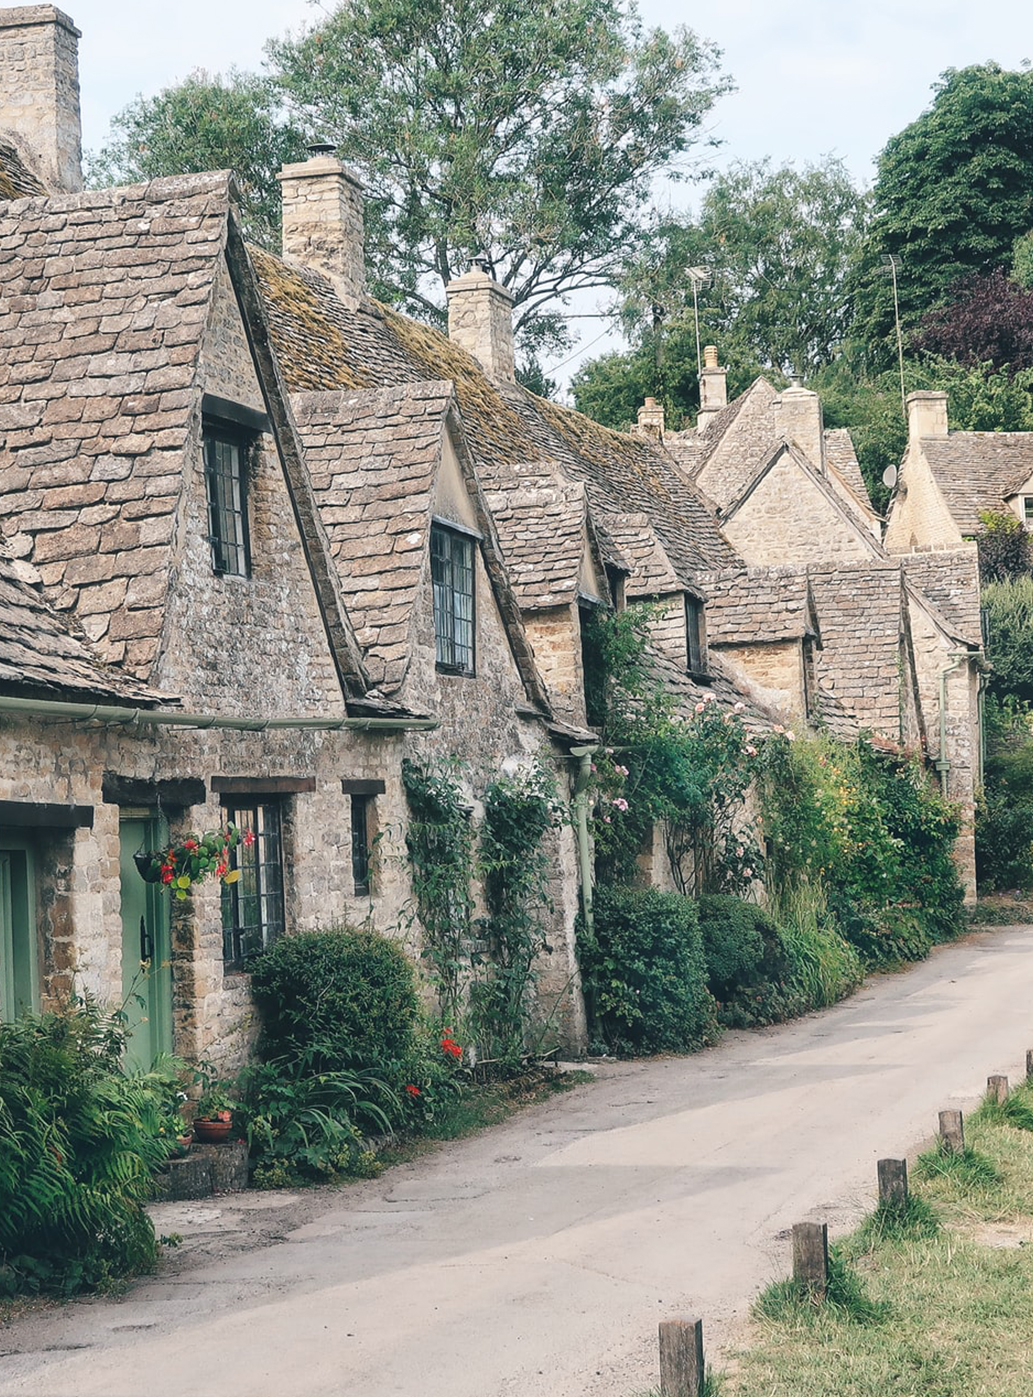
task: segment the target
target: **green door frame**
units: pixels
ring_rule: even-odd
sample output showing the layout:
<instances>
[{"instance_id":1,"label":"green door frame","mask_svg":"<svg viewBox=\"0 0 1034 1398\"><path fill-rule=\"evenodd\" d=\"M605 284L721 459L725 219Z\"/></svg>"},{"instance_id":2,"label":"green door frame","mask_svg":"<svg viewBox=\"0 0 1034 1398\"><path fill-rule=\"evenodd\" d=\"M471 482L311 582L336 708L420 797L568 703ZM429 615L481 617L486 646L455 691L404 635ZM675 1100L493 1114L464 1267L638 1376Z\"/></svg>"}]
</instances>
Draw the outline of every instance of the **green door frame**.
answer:
<instances>
[{"instance_id":1,"label":"green door frame","mask_svg":"<svg viewBox=\"0 0 1034 1398\"><path fill-rule=\"evenodd\" d=\"M33 845L21 836L5 830L0 832L0 1019L12 1020L25 1011L39 1011L39 952L35 911L35 863Z\"/></svg>"}]
</instances>

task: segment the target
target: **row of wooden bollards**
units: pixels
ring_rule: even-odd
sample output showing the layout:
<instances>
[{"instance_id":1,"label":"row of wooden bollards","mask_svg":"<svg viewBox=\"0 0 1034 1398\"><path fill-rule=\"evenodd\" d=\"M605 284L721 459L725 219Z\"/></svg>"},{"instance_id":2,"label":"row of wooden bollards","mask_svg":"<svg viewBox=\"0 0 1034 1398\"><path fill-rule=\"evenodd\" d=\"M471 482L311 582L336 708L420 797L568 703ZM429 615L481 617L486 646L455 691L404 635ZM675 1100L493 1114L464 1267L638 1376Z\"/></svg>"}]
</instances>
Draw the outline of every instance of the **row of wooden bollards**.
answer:
<instances>
[{"instance_id":1,"label":"row of wooden bollards","mask_svg":"<svg viewBox=\"0 0 1034 1398\"><path fill-rule=\"evenodd\" d=\"M667 1398L697 1398L704 1392L705 1374L702 1320L692 1317L679 1317L659 1322L660 1393ZM793 1279L809 1288L818 1297L825 1297L829 1276L828 1227L826 1223L803 1222L794 1225L791 1232ZM906 1160L886 1158L876 1162L879 1202L903 1206L909 1200ZM949 1109L938 1112L938 1134L941 1150L951 1154L964 1152L963 1113L959 1110ZM987 1098L1002 1103L1009 1095L1008 1077L993 1074L987 1080ZM1033 1076L1034 1052L1028 1049L1026 1063L1028 1080Z\"/></svg>"}]
</instances>

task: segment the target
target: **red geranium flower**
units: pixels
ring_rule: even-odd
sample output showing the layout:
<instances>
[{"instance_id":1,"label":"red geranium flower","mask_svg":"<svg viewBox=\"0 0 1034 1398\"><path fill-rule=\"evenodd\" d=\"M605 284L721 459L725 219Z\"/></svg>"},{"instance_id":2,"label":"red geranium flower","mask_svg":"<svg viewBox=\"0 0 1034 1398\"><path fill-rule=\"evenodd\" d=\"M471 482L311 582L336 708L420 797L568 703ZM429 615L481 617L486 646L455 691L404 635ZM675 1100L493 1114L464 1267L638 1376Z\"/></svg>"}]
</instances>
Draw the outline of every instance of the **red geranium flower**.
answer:
<instances>
[{"instance_id":1,"label":"red geranium flower","mask_svg":"<svg viewBox=\"0 0 1034 1398\"><path fill-rule=\"evenodd\" d=\"M404 1089L406 1093L413 1097L421 1095L419 1088L412 1084L408 1084Z\"/></svg>"}]
</instances>

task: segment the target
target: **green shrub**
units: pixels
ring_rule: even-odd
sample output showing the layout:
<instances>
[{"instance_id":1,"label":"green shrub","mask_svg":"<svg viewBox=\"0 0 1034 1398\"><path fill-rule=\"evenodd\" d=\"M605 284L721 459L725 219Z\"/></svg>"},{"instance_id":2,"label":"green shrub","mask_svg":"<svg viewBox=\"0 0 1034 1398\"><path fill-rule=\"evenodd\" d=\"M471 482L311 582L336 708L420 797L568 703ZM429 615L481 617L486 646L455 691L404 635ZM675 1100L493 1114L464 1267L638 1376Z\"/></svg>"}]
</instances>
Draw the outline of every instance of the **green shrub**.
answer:
<instances>
[{"instance_id":1,"label":"green shrub","mask_svg":"<svg viewBox=\"0 0 1034 1398\"><path fill-rule=\"evenodd\" d=\"M984 705L986 750L983 793L977 809L976 828L976 859L978 884L984 891L1031 890L1032 760L1031 713L1012 700L999 703L990 695Z\"/></svg>"},{"instance_id":2,"label":"green shrub","mask_svg":"<svg viewBox=\"0 0 1034 1398\"><path fill-rule=\"evenodd\" d=\"M283 936L252 963L252 993L262 1016L260 1052L264 1060L303 1059L311 1072L338 1071L347 1067L378 1071L391 1083L413 1052L418 1006L414 969L397 942L369 928L340 927Z\"/></svg>"},{"instance_id":3,"label":"green shrub","mask_svg":"<svg viewBox=\"0 0 1034 1398\"><path fill-rule=\"evenodd\" d=\"M709 989L719 1002L730 999L740 987L750 984L759 978L766 948L760 924L769 922L757 907L730 895L703 895L696 904L707 969Z\"/></svg>"},{"instance_id":4,"label":"green shrub","mask_svg":"<svg viewBox=\"0 0 1034 1398\"><path fill-rule=\"evenodd\" d=\"M716 1006L708 989L703 949L694 903L678 894L649 889L600 887L596 890L593 934L580 930L578 944L582 973L595 1027L612 1050L623 1053L685 1052L717 1038Z\"/></svg>"},{"instance_id":5,"label":"green shrub","mask_svg":"<svg viewBox=\"0 0 1034 1398\"><path fill-rule=\"evenodd\" d=\"M133 1080L120 1067L125 1038L120 1017L105 1015L90 1001L77 1001L60 1011L28 1016L0 1026L0 1295L29 1290L68 1294L101 1286L120 1276L152 1266L156 1255L155 1234L142 1204L150 1196L152 1175L167 1160L169 1106L164 1073Z\"/></svg>"},{"instance_id":6,"label":"green shrub","mask_svg":"<svg viewBox=\"0 0 1034 1398\"><path fill-rule=\"evenodd\" d=\"M864 970L858 952L840 934L835 920L829 912L825 894L820 883L803 880L785 890L774 902L773 910L780 924L782 943L788 960L790 981L798 988L806 1008L819 1008L835 1003L851 992L864 979Z\"/></svg>"},{"instance_id":7,"label":"green shrub","mask_svg":"<svg viewBox=\"0 0 1034 1398\"><path fill-rule=\"evenodd\" d=\"M251 1161L259 1183L273 1188L302 1179L326 1179L342 1173L354 1173L364 1154L367 1134L391 1132L392 1121L400 1115L400 1102L390 1087L373 1072L364 1070L313 1071L312 1064L329 1058L331 1047L316 1042L304 1054L248 1066L238 1079L244 1103L238 1114L244 1121Z\"/></svg>"}]
</instances>

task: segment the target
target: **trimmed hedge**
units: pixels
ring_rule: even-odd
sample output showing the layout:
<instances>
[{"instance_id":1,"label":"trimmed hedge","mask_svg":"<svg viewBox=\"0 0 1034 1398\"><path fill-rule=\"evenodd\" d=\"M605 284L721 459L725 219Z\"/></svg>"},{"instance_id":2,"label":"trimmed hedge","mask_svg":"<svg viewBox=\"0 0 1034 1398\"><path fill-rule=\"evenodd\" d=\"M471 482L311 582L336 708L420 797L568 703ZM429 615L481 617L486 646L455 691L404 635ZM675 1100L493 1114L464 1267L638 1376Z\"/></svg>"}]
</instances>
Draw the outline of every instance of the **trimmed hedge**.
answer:
<instances>
[{"instance_id":1,"label":"trimmed hedge","mask_svg":"<svg viewBox=\"0 0 1034 1398\"><path fill-rule=\"evenodd\" d=\"M341 927L298 933L280 938L252 964L252 994L263 1018L259 1050L266 1062L286 1057L305 1059L311 1068L334 1070L345 1066L384 1070L410 1059L414 1051L419 1009L414 970L399 944L369 928Z\"/></svg>"},{"instance_id":2,"label":"trimmed hedge","mask_svg":"<svg viewBox=\"0 0 1034 1398\"><path fill-rule=\"evenodd\" d=\"M714 1001L708 989L702 942L694 903L678 894L652 889L597 887L592 937L581 927L578 940L579 958L595 1031L617 1053L686 1052L714 1040L718 1035Z\"/></svg>"}]
</instances>

